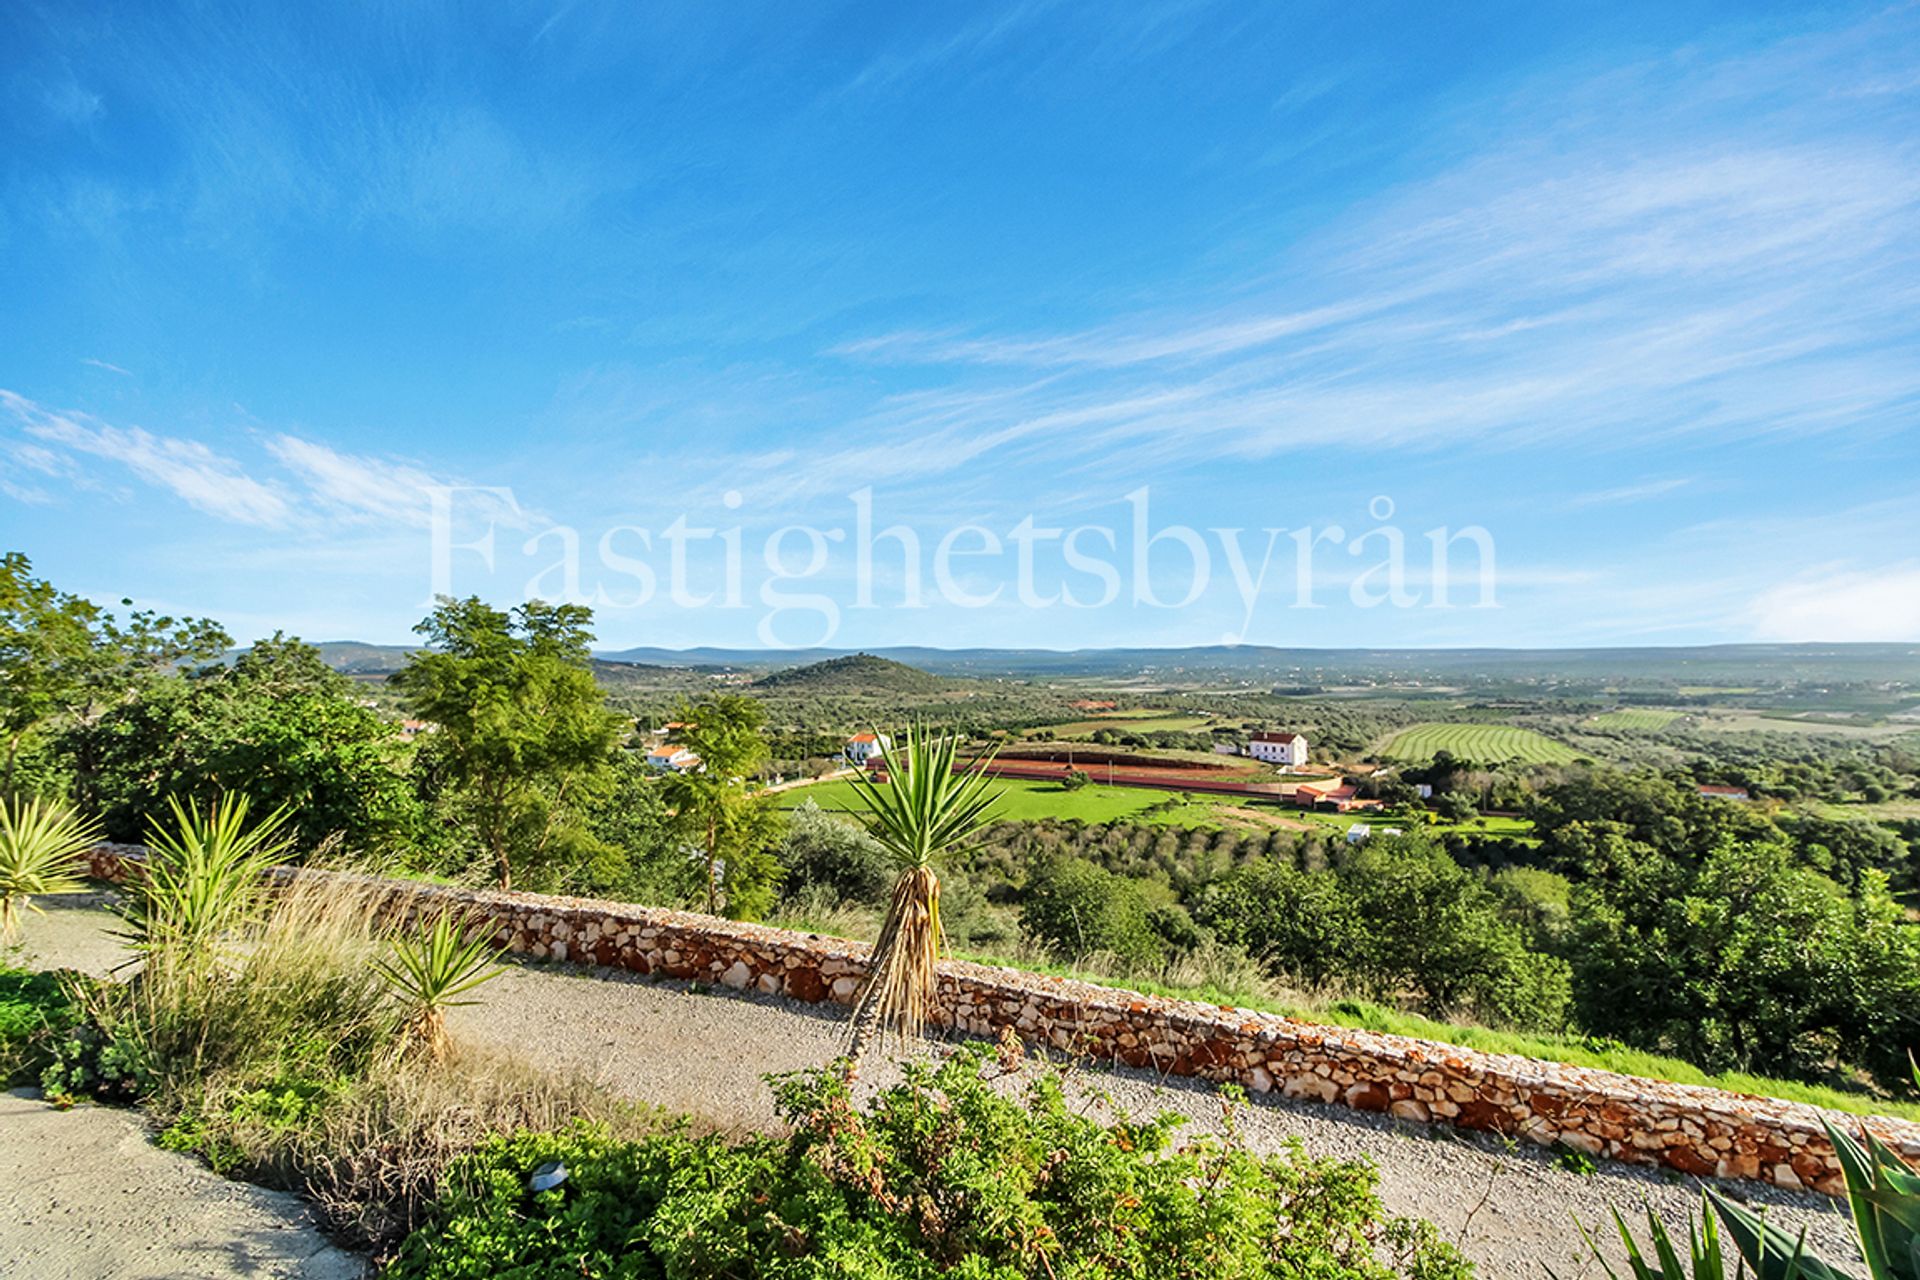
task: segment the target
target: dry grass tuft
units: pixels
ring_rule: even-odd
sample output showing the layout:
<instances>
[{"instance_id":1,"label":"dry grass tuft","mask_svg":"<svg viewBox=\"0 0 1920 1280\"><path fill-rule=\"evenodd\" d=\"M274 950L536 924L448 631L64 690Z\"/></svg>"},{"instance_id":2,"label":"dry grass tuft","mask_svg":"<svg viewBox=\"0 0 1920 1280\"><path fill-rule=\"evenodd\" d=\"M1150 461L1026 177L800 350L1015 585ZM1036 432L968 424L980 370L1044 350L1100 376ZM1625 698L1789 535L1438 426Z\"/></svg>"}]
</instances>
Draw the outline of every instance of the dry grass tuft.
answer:
<instances>
[{"instance_id":1,"label":"dry grass tuft","mask_svg":"<svg viewBox=\"0 0 1920 1280\"><path fill-rule=\"evenodd\" d=\"M620 1138L636 1138L672 1127L663 1112L619 1097L584 1077L555 1075L518 1060L455 1044L438 1064L414 1054L397 1054L360 1080L339 1082L310 1098L262 1091L246 1077L219 1078L201 1087L177 1133L226 1169L304 1193L317 1204L330 1230L353 1245L378 1250L391 1246L419 1225L450 1163L497 1133L558 1130L579 1119L604 1124Z\"/></svg>"}]
</instances>

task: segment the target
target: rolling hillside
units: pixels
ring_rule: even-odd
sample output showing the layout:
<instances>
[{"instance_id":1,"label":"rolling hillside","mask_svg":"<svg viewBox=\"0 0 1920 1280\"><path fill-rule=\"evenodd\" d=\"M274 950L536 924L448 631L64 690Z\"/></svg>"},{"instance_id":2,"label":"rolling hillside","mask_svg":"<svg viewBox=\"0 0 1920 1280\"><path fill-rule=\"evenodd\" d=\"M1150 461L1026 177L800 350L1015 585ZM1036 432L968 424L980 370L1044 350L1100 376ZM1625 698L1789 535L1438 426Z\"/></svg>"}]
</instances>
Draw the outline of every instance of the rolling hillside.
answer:
<instances>
[{"instance_id":1,"label":"rolling hillside","mask_svg":"<svg viewBox=\"0 0 1920 1280\"><path fill-rule=\"evenodd\" d=\"M865 653L858 653L775 672L756 681L753 686L756 692L800 692L822 694L916 694L937 693L952 687L953 682L899 662Z\"/></svg>"}]
</instances>

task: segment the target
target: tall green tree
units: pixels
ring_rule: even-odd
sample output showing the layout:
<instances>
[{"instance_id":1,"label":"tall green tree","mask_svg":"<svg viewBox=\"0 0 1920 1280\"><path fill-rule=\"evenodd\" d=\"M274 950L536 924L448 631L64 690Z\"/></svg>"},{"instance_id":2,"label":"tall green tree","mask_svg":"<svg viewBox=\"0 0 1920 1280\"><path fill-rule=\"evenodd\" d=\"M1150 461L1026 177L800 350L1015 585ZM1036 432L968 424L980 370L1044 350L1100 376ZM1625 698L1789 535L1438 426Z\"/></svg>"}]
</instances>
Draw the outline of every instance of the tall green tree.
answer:
<instances>
[{"instance_id":1,"label":"tall green tree","mask_svg":"<svg viewBox=\"0 0 1920 1280\"><path fill-rule=\"evenodd\" d=\"M208 619L180 619L136 609L120 620L86 599L34 576L27 556L13 551L0 560L0 734L4 734L4 768L0 772L0 791L13 792L20 749L28 735L56 721L64 721L70 733L77 796L87 808L93 804L93 728L101 714L148 680L184 663L209 660L224 651L231 641L219 626Z\"/></svg>"},{"instance_id":2,"label":"tall green tree","mask_svg":"<svg viewBox=\"0 0 1920 1280\"><path fill-rule=\"evenodd\" d=\"M303 851L334 840L357 852L383 853L419 834L422 809L403 767L406 752L394 725L366 706L352 682L330 669L314 647L277 633L225 665L149 681L135 695L106 712L95 727L97 804L110 834L121 839L139 839L150 819L164 815L169 796L204 806L227 792L247 794L256 802L288 812L288 832Z\"/></svg>"},{"instance_id":3,"label":"tall green tree","mask_svg":"<svg viewBox=\"0 0 1920 1280\"><path fill-rule=\"evenodd\" d=\"M700 758L700 770L673 774L666 782L667 799L685 836L703 852L706 864L705 909L745 920L763 915L771 906L781 869L772 850L781 833L780 817L767 795L748 791L746 782L770 757L763 731L766 712L757 700L743 695L721 694L680 706L675 716L682 724L680 743Z\"/></svg>"},{"instance_id":4,"label":"tall green tree","mask_svg":"<svg viewBox=\"0 0 1920 1280\"><path fill-rule=\"evenodd\" d=\"M1864 871L1865 893L1856 900L1828 878L1797 864L1793 849L1777 841L1747 844L1729 840L1696 866L1646 848L1627 874L1589 881L1573 890L1572 954L1580 1019L1587 1028L1657 1052L1675 1053L1712 1070L1755 1070L1820 1080L1838 1063L1859 1063L1889 1089L1905 1084L1906 1054L1920 1047L1920 928L1906 921L1887 893L1883 874Z\"/></svg>"},{"instance_id":5,"label":"tall green tree","mask_svg":"<svg viewBox=\"0 0 1920 1280\"><path fill-rule=\"evenodd\" d=\"M429 642L393 679L409 712L437 727L420 748L442 810L488 861L498 888L511 888L518 873L544 866L556 856L578 856L585 831L581 810L606 783L622 720L608 711L590 666L590 608L533 601L503 612L471 596L463 601L444 598L415 630Z\"/></svg>"}]
</instances>

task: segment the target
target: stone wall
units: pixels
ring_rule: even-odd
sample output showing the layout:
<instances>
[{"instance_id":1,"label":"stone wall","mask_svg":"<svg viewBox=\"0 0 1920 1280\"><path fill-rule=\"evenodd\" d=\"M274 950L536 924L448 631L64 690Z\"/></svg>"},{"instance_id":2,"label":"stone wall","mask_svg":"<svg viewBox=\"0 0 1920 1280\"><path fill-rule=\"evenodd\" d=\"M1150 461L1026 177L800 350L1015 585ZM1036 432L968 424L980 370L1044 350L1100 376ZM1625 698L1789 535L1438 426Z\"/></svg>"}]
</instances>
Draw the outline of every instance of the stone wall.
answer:
<instances>
[{"instance_id":1,"label":"stone wall","mask_svg":"<svg viewBox=\"0 0 1920 1280\"><path fill-rule=\"evenodd\" d=\"M1801 1104L1461 1048L1438 1042L1321 1025L1277 1015L1152 996L1008 969L951 961L941 966L936 1023L988 1039L1009 1028L1028 1043L1162 1073L1242 1084L1250 1091L1386 1113L1417 1123L1442 1123L1576 1148L1597 1156L1668 1166L1691 1174L1752 1179L1838 1194L1841 1172L1821 1126L1822 1116L1857 1133L1862 1121ZM856 942L613 902L472 890L321 872L294 872L349 881L374 890L394 912L418 916L452 909L489 923L503 947L534 959L614 968L815 1002L850 1003L867 967L868 947ZM1882 1141L1909 1158L1920 1157L1920 1124L1878 1117L1867 1122ZM132 846L100 846L91 857L98 877L120 880L145 851Z\"/></svg>"}]
</instances>

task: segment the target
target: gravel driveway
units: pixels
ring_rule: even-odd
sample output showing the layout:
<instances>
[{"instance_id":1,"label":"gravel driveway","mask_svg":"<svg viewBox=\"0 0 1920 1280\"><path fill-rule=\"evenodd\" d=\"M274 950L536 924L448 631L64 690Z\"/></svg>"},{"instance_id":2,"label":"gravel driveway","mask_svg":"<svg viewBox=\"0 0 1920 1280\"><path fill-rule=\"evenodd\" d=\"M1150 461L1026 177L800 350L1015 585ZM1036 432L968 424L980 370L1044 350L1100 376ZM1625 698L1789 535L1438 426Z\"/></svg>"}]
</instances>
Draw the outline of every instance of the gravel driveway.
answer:
<instances>
[{"instance_id":1,"label":"gravel driveway","mask_svg":"<svg viewBox=\"0 0 1920 1280\"><path fill-rule=\"evenodd\" d=\"M549 1066L585 1073L624 1093L734 1129L767 1128L775 1121L762 1075L823 1065L843 1047L841 1010L641 978L622 972L524 964L482 989L483 1004L453 1011L454 1034ZM1543 1149L1326 1106L1260 1098L1241 1121L1241 1130L1256 1147L1276 1150L1297 1137L1311 1154L1371 1159L1381 1170L1381 1196L1393 1213L1431 1219L1491 1277L1539 1279L1549 1267L1564 1280L1602 1274L1577 1245L1574 1218L1598 1229L1614 1205L1633 1217L1649 1202L1674 1223L1699 1204L1701 1182L1672 1173L1607 1162L1589 1176L1564 1169ZM1220 1101L1211 1087L1130 1070L1078 1072L1075 1088L1096 1109L1102 1093L1128 1112L1179 1111L1203 1129L1218 1124ZM27 923L28 948L44 962L102 971L121 954L105 931L110 919L98 906L73 902ZM1763 1205L1791 1233L1806 1225L1810 1244L1836 1265L1857 1260L1848 1219L1832 1199L1749 1183L1723 1183L1722 1189ZM892 1073L874 1069L866 1087L884 1085Z\"/></svg>"}]
</instances>

